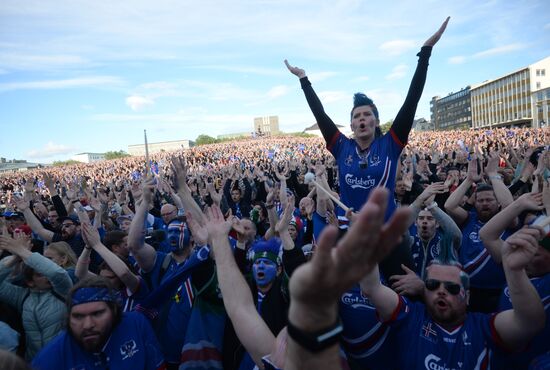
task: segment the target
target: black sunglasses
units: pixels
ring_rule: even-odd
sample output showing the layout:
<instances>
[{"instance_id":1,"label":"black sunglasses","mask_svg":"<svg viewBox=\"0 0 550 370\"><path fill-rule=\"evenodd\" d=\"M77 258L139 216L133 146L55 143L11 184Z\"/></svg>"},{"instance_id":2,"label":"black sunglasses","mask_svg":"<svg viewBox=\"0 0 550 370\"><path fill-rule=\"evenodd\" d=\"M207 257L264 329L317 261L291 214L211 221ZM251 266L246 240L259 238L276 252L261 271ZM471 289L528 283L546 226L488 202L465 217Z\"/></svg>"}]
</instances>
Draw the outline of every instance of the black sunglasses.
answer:
<instances>
[{"instance_id":1,"label":"black sunglasses","mask_svg":"<svg viewBox=\"0 0 550 370\"><path fill-rule=\"evenodd\" d=\"M425 282L425 286L427 290L432 291L434 291L439 288L442 283L443 283L445 288L451 295L455 295L459 294L461 289L461 285L459 284L447 281L441 281L434 279L427 279Z\"/></svg>"}]
</instances>

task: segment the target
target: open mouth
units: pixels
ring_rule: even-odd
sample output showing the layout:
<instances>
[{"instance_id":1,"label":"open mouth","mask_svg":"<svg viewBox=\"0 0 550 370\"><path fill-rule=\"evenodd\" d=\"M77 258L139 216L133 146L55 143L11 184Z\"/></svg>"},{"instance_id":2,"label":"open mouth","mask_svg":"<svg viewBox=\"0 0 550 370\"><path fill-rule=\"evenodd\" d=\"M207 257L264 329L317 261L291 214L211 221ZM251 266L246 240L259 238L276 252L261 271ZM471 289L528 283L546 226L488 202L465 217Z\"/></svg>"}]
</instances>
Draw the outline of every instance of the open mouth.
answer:
<instances>
[{"instance_id":1,"label":"open mouth","mask_svg":"<svg viewBox=\"0 0 550 370\"><path fill-rule=\"evenodd\" d=\"M363 130L367 127L366 126L364 123L361 123L359 126L360 129Z\"/></svg>"},{"instance_id":2,"label":"open mouth","mask_svg":"<svg viewBox=\"0 0 550 370\"><path fill-rule=\"evenodd\" d=\"M265 273L263 272L257 272L257 275L259 279L263 279L265 277Z\"/></svg>"},{"instance_id":3,"label":"open mouth","mask_svg":"<svg viewBox=\"0 0 550 370\"><path fill-rule=\"evenodd\" d=\"M436 301L436 306L440 309L444 309L448 308L448 304L442 299L440 299Z\"/></svg>"}]
</instances>

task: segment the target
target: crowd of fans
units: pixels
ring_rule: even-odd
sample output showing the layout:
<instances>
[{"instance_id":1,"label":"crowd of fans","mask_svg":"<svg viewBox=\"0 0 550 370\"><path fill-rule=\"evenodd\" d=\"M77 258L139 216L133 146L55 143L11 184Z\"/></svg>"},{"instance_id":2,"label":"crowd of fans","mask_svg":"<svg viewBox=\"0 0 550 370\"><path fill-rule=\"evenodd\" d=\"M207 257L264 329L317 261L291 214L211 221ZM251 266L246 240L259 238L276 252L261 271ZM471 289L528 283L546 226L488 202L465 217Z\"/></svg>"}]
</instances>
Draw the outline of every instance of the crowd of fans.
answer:
<instances>
[{"instance_id":1,"label":"crowd of fans","mask_svg":"<svg viewBox=\"0 0 550 370\"><path fill-rule=\"evenodd\" d=\"M403 368L396 351L416 352L405 360L415 361L419 352L425 362L414 366L430 369L544 369L550 362L550 245L548 219L550 207L550 129L498 128L484 131L412 132L400 156L393 195L373 190L366 207L341 212L339 178L343 174L321 138L283 137L244 140L196 147L183 151L152 154L147 167L143 156L0 175L1 234L0 247L0 348L17 354L36 369L89 368L254 369L283 368L286 351L298 351L295 342L304 345L306 354L318 354L328 348L291 324L316 319L316 300L337 298L338 311L337 364L318 368L395 369ZM443 352L458 344L485 349L484 354L461 367L439 353L424 353L422 341L437 342L439 334ZM397 274L373 268L388 253L378 249L405 242L410 253ZM419 315L420 301L441 322L461 324L439 328L424 319L416 330L404 310ZM433 261L445 260L445 253L457 256L456 282ZM394 197L399 208L392 219L384 221L385 197ZM487 337L468 338L468 325L481 326ZM468 315L478 321L455 321L467 304ZM415 348L402 348L411 337L420 338ZM527 272L529 289L517 275L519 270ZM526 322L511 319L527 314L531 319ZM295 314L289 325L289 308ZM298 308L312 309L308 315Z\"/></svg>"}]
</instances>

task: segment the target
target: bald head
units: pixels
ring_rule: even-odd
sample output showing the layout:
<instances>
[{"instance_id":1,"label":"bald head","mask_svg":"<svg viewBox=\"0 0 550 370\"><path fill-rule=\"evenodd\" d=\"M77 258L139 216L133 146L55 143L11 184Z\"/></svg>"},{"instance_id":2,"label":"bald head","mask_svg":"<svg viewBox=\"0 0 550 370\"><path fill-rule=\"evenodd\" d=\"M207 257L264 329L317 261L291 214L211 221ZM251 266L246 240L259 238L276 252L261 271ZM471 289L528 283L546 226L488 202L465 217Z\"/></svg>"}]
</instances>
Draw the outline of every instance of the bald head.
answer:
<instances>
[{"instance_id":1,"label":"bald head","mask_svg":"<svg viewBox=\"0 0 550 370\"><path fill-rule=\"evenodd\" d=\"M166 204L161 207L161 216L165 224L169 224L170 222L171 221L177 217L177 209L174 205L170 204Z\"/></svg>"}]
</instances>

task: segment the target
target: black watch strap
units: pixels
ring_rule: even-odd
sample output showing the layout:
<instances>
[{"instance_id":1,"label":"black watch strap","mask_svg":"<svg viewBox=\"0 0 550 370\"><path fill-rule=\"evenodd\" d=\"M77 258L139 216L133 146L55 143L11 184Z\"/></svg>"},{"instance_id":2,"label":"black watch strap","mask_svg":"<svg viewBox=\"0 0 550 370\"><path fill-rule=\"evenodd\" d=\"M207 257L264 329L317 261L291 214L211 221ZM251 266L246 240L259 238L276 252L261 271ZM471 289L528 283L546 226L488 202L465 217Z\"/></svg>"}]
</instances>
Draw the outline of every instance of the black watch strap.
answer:
<instances>
[{"instance_id":1,"label":"black watch strap","mask_svg":"<svg viewBox=\"0 0 550 370\"><path fill-rule=\"evenodd\" d=\"M336 323L327 328L311 333L305 332L294 326L289 320L287 327L288 335L297 343L312 353L317 353L339 342L343 327L339 317L336 322Z\"/></svg>"}]
</instances>

